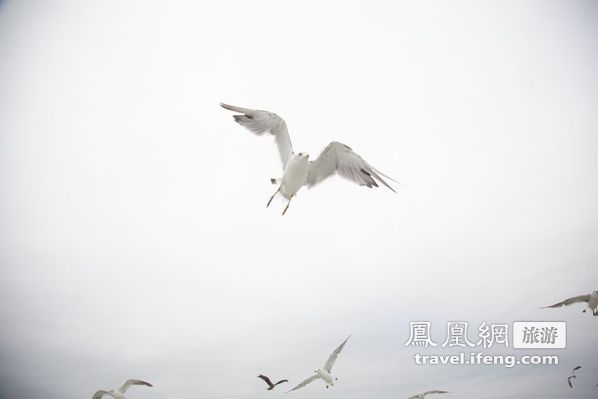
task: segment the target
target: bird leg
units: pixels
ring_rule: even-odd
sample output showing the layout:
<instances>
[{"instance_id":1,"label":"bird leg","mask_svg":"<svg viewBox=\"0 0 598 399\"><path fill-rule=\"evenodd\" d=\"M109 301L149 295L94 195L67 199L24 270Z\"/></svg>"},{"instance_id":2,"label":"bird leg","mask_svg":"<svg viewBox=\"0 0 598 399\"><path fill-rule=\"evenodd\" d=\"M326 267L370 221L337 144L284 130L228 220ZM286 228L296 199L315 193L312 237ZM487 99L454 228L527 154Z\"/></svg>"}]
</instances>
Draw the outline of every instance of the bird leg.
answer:
<instances>
[{"instance_id":1,"label":"bird leg","mask_svg":"<svg viewBox=\"0 0 598 399\"><path fill-rule=\"evenodd\" d=\"M282 213L282 215L284 215L288 209L292 198L292 195L290 199L289 197L289 200L285 208Z\"/></svg>"},{"instance_id":2,"label":"bird leg","mask_svg":"<svg viewBox=\"0 0 598 399\"><path fill-rule=\"evenodd\" d=\"M269 206L276 195L280 190L280 186L275 193L271 196L267 204L267 207L269 207Z\"/></svg>"}]
</instances>

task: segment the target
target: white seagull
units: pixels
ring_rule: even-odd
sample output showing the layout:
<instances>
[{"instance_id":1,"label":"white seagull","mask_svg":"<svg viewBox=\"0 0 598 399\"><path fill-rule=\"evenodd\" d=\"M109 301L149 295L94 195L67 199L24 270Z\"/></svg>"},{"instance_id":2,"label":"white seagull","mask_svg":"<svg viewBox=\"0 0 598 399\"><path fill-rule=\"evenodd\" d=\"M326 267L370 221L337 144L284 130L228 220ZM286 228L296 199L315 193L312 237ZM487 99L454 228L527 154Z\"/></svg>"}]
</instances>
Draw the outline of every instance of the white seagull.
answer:
<instances>
[{"instance_id":1,"label":"white seagull","mask_svg":"<svg viewBox=\"0 0 598 399\"><path fill-rule=\"evenodd\" d=\"M140 380L132 379L128 379L122 386L116 390L113 389L108 391L103 390L99 390L93 395L92 399L101 399L104 395L108 395L115 399L125 399L125 393L131 385L142 385L152 387L153 385L147 382Z\"/></svg>"},{"instance_id":2,"label":"white seagull","mask_svg":"<svg viewBox=\"0 0 598 399\"><path fill-rule=\"evenodd\" d=\"M338 356L342 350L344 346L350 337L349 335L342 344L333 351L323 368L324 369L318 369L313 372L317 373L303 381L288 392L294 391L299 389L316 380L320 378L325 381L327 389L330 386L334 386L334 381L339 379L331 376L331 370Z\"/></svg>"},{"instance_id":3,"label":"white seagull","mask_svg":"<svg viewBox=\"0 0 598 399\"><path fill-rule=\"evenodd\" d=\"M597 307L598 309L598 291L594 290L591 294L583 295L578 296L569 298L563 301L553 305L544 307L545 308L557 308L562 306L569 305L579 302L587 302L587 307L581 312L585 313L589 307L590 311L591 309L594 316L598 316Z\"/></svg>"},{"instance_id":4,"label":"white seagull","mask_svg":"<svg viewBox=\"0 0 598 399\"><path fill-rule=\"evenodd\" d=\"M381 175L393 181L393 179L385 175L370 165L357 154L347 145L337 142L332 142L327 145L316 160L309 162L309 154L301 152L294 153L285 121L273 112L249 109L220 103L223 108L242 114L233 116L236 122L258 136L268 133L274 136L283 165L283 174L281 179L271 179L272 184L278 184L278 188L266 205L269 206L276 194L280 193L288 202L282 214L284 215L288 208L291 200L304 184L310 188L336 173L362 186L373 187L378 187L378 182L384 185L394 192L397 192L382 179Z\"/></svg>"},{"instance_id":5,"label":"white seagull","mask_svg":"<svg viewBox=\"0 0 598 399\"><path fill-rule=\"evenodd\" d=\"M432 391L428 391L414 395L408 398L409 399L423 399L426 395L433 394L442 394L449 393L448 391L436 390L430 390Z\"/></svg>"}]
</instances>

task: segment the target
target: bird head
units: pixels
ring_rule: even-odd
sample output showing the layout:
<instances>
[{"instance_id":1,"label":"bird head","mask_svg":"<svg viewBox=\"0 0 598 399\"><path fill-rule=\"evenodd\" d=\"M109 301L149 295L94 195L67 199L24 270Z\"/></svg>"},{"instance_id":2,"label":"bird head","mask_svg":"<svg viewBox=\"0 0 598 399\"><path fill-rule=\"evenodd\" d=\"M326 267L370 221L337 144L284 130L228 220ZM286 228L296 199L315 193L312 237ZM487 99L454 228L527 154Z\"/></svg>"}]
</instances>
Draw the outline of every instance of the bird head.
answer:
<instances>
[{"instance_id":1,"label":"bird head","mask_svg":"<svg viewBox=\"0 0 598 399\"><path fill-rule=\"evenodd\" d=\"M307 160L309 159L309 154L301 152L297 154L299 158Z\"/></svg>"}]
</instances>

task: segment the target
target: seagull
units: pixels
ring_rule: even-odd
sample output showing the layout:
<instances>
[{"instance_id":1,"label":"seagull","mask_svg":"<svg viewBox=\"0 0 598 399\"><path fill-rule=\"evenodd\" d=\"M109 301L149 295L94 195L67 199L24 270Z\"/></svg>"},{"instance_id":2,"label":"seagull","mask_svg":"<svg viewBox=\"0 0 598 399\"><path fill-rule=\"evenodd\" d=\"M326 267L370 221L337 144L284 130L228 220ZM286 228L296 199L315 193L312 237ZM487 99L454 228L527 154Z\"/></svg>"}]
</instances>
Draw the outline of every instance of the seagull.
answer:
<instances>
[{"instance_id":1,"label":"seagull","mask_svg":"<svg viewBox=\"0 0 598 399\"><path fill-rule=\"evenodd\" d=\"M572 381L572 380L577 378L576 374L574 373L578 370L582 368L582 366L575 366L577 367L573 368L573 373L572 375L568 377L568 386L569 384L570 388L573 388Z\"/></svg>"},{"instance_id":2,"label":"seagull","mask_svg":"<svg viewBox=\"0 0 598 399\"><path fill-rule=\"evenodd\" d=\"M598 316L598 310L597 312L598 304L598 291L594 290L591 294L583 295L578 296L569 298L563 301L553 305L544 307L545 308L557 308L562 306L569 305L579 302L585 302L589 305L581 312L585 313L589 307L590 311L591 309L594 316Z\"/></svg>"},{"instance_id":3,"label":"seagull","mask_svg":"<svg viewBox=\"0 0 598 399\"><path fill-rule=\"evenodd\" d=\"M258 136L269 133L274 137L283 166L283 174L281 179L271 179L272 184L278 185L276 192L271 196L267 204L268 207L275 196L280 193L288 202L282 214L286 213L292 199L304 185L310 188L320 183L332 175L337 174L362 186L377 187L379 182L394 192L396 192L387 182L382 179L381 175L393 181L394 180L371 166L348 146L339 142L330 142L322 151L318 158L313 161L309 161L309 154L302 152L294 153L285 121L273 112L244 108L221 103L222 108L242 114L233 116L235 121Z\"/></svg>"},{"instance_id":4,"label":"seagull","mask_svg":"<svg viewBox=\"0 0 598 399\"><path fill-rule=\"evenodd\" d=\"M113 389L108 391L103 390L99 390L93 395L92 399L101 399L104 395L108 395L115 399L125 399L124 393L126 392L131 385L142 385L152 387L153 385L147 382L140 380L132 379L128 379L122 386L116 390Z\"/></svg>"},{"instance_id":5,"label":"seagull","mask_svg":"<svg viewBox=\"0 0 598 399\"><path fill-rule=\"evenodd\" d=\"M568 386L569 384L570 388L573 388L572 381L571 383L572 379L574 379L577 377L574 375L571 376L569 376L567 380L568 382Z\"/></svg>"},{"instance_id":6,"label":"seagull","mask_svg":"<svg viewBox=\"0 0 598 399\"><path fill-rule=\"evenodd\" d=\"M449 393L448 391L438 390L430 390L432 391L428 391L414 395L408 398L409 399L423 399L426 395L433 394L442 394Z\"/></svg>"},{"instance_id":7,"label":"seagull","mask_svg":"<svg viewBox=\"0 0 598 399\"><path fill-rule=\"evenodd\" d=\"M267 383L269 387L267 390L272 390L277 385L286 382L288 382L288 380L286 379L281 380L274 384L271 381L268 377L260 374L260 375L256 376L261 379Z\"/></svg>"},{"instance_id":8,"label":"seagull","mask_svg":"<svg viewBox=\"0 0 598 399\"><path fill-rule=\"evenodd\" d=\"M333 378L330 373L333 366L338 356L342 350L344 346L350 337L350 334L342 344L333 351L322 369L318 369L313 372L317 373L303 381L288 392L294 391L299 389L316 380L320 378L326 382L326 388L329 388L329 386L334 386L334 381L339 379L337 378Z\"/></svg>"}]
</instances>

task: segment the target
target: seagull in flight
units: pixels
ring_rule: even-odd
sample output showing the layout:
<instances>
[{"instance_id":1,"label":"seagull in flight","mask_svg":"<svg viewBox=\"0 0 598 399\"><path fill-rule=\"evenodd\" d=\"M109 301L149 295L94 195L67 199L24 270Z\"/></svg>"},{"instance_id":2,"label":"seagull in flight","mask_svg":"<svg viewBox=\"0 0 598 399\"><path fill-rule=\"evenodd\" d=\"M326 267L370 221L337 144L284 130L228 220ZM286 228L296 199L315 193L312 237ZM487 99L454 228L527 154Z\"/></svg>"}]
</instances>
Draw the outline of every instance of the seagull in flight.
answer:
<instances>
[{"instance_id":1,"label":"seagull in flight","mask_svg":"<svg viewBox=\"0 0 598 399\"><path fill-rule=\"evenodd\" d=\"M274 384L271 381L268 377L260 374L260 375L256 376L266 382L269 387L268 386L267 390L273 390L276 385L277 387L277 385L288 381L289 380L285 379L279 381Z\"/></svg>"},{"instance_id":2,"label":"seagull in flight","mask_svg":"<svg viewBox=\"0 0 598 399\"><path fill-rule=\"evenodd\" d=\"M337 174L362 186L377 187L379 182L394 192L396 192L381 176L394 180L371 166L348 146L338 142L331 142L324 148L317 159L310 161L308 154L303 152L294 153L285 121L274 113L268 111L249 109L221 103L222 108L238 113L232 116L236 122L250 131L259 136L269 133L274 137L283 166L283 174L281 179L271 179L272 184L279 185L276 191L271 197L267 204L269 206L274 197L278 194L282 195L288 202L282 214L285 214L290 204L291 200L304 185L310 188L320 183L332 175Z\"/></svg>"},{"instance_id":3,"label":"seagull in flight","mask_svg":"<svg viewBox=\"0 0 598 399\"><path fill-rule=\"evenodd\" d=\"M573 373L572 375L568 377L567 382L568 380L568 386L569 384L570 388L573 388L572 381L572 380L577 378L576 374L574 373L578 370L582 368L582 366L577 366L573 369Z\"/></svg>"},{"instance_id":4,"label":"seagull in flight","mask_svg":"<svg viewBox=\"0 0 598 399\"><path fill-rule=\"evenodd\" d=\"M594 316L598 316L597 307L598 309L598 291L594 290L591 294L583 295L578 296L569 298L563 301L553 305L544 307L545 308L557 308L563 306L570 305L574 303L581 302L587 302L587 307L581 312L585 313L589 307L590 311L591 309Z\"/></svg>"},{"instance_id":5,"label":"seagull in flight","mask_svg":"<svg viewBox=\"0 0 598 399\"><path fill-rule=\"evenodd\" d=\"M430 390L432 391L428 391L414 395L408 398L409 399L424 399L425 396L431 394L442 394L449 393L448 391L438 390Z\"/></svg>"},{"instance_id":6,"label":"seagull in flight","mask_svg":"<svg viewBox=\"0 0 598 399\"><path fill-rule=\"evenodd\" d=\"M326 384L326 388L329 388L329 386L334 386L334 381L339 379L331 376L331 370L338 356L342 350L344 346L350 337L348 336L343 343L332 352L326 363L322 369L318 369L313 372L317 373L303 381L288 392L292 391L297 390L318 379L324 380Z\"/></svg>"},{"instance_id":7,"label":"seagull in flight","mask_svg":"<svg viewBox=\"0 0 598 399\"><path fill-rule=\"evenodd\" d=\"M135 385L142 385L152 387L153 385L147 382L141 380L133 379L128 379L122 386L116 390L113 389L108 391L104 390L99 390L93 395L92 399L101 399L105 395L110 396L115 399L125 399L124 393L128 390L130 386Z\"/></svg>"}]
</instances>

